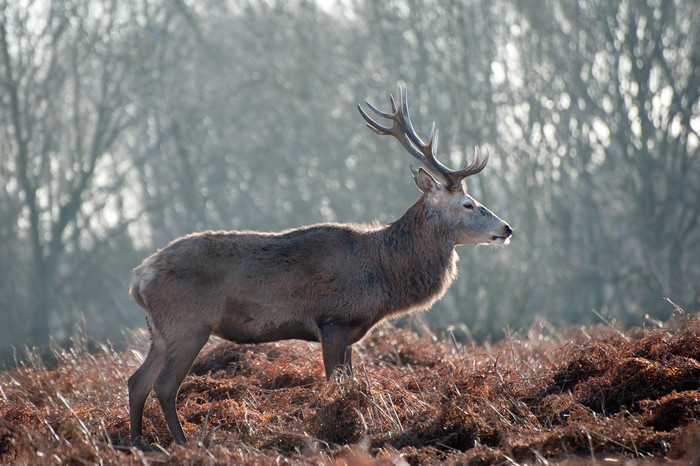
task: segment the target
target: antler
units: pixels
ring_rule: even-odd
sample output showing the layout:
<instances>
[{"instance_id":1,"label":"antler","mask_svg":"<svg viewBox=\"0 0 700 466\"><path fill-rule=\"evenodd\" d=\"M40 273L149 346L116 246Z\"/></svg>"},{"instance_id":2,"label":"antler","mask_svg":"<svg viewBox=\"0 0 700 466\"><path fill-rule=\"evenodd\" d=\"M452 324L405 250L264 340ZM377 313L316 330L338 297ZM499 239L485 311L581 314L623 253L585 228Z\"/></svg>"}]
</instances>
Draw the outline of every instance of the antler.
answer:
<instances>
[{"instance_id":1,"label":"antler","mask_svg":"<svg viewBox=\"0 0 700 466\"><path fill-rule=\"evenodd\" d=\"M489 157L488 146L486 150L486 155L483 161L479 161L480 151L477 145L474 150L474 161L470 164L466 160L464 167L459 170L449 169L436 158L439 132L433 123L427 145L416 133L410 119L407 101L407 88L399 83L399 107L395 102L393 96L389 94L392 109L390 113L380 111L367 101L365 103L371 110L379 116L394 121L391 127L381 125L368 116L358 104L358 109L371 130L381 135L392 135L416 158L429 169L444 179L448 187L458 187L463 179L471 175L478 173L484 169Z\"/></svg>"}]
</instances>

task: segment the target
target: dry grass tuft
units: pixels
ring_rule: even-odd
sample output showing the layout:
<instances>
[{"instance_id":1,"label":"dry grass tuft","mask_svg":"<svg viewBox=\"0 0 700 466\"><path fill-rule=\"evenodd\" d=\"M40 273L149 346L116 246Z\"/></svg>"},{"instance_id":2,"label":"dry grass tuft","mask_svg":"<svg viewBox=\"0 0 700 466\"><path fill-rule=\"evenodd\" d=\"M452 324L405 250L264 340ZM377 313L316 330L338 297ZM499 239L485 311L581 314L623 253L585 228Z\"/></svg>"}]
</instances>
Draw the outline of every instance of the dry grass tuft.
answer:
<instances>
[{"instance_id":1,"label":"dry grass tuft","mask_svg":"<svg viewBox=\"0 0 700 466\"><path fill-rule=\"evenodd\" d=\"M648 459L690 460L700 454L700 319L680 315L660 328L621 331L603 326L554 332L543 322L525 335L511 334L508 340L493 346L471 348L460 344L448 334L445 338L382 326L357 345L355 375L325 382L318 344L292 341L252 346L213 341L206 346L178 393L178 409L191 446L174 446L155 397L148 400L143 423L147 439L156 446L149 452L129 447L126 380L139 364L147 347L145 335L139 333L130 351L118 352L106 344L91 352L78 340L70 351L56 351L57 367L48 370L33 356L20 368L0 374L0 464L98 463L103 464L279 464L470 464L617 461Z\"/></svg>"}]
</instances>

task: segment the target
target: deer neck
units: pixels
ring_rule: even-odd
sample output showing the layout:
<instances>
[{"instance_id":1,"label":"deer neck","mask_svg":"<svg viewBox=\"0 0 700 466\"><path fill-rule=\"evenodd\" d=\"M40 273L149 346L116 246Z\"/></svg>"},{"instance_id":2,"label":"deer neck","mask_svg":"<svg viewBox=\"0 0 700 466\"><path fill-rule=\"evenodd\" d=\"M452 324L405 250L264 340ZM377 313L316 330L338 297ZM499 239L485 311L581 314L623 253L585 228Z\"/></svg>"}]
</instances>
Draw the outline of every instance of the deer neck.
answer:
<instances>
[{"instance_id":1,"label":"deer neck","mask_svg":"<svg viewBox=\"0 0 700 466\"><path fill-rule=\"evenodd\" d=\"M410 256L420 257L424 255L433 257L442 256L451 256L456 244L452 232L440 221L439 213L434 210L427 201L425 194L398 219L389 225L384 232L387 246L400 249L406 249Z\"/></svg>"},{"instance_id":2,"label":"deer neck","mask_svg":"<svg viewBox=\"0 0 700 466\"><path fill-rule=\"evenodd\" d=\"M424 196L408 209L404 215L389 225L381 233L380 250L378 256L381 268L390 281L411 285L408 292L393 297L390 290L387 306L390 310L388 314L398 313L421 308L428 308L443 295L456 276L456 263L458 259L455 249L454 239L448 230L440 225L437 213L432 210Z\"/></svg>"}]
</instances>

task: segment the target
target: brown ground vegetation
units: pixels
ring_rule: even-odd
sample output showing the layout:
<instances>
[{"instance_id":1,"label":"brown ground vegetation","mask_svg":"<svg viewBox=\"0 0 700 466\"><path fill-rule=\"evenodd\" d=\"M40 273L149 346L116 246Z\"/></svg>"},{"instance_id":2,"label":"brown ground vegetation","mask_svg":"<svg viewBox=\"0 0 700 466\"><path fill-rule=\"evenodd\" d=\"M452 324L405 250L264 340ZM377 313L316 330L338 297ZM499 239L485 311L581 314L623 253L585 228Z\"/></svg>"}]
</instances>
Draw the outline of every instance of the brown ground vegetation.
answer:
<instances>
[{"instance_id":1,"label":"brown ground vegetation","mask_svg":"<svg viewBox=\"0 0 700 466\"><path fill-rule=\"evenodd\" d=\"M0 374L0 464L244 464L434 464L473 464L631 462L675 461L692 464L700 454L700 320L679 312L673 320L654 328L619 330L604 325L558 331L543 321L523 335L512 335L499 344L478 346L460 343L450 331L440 338L424 330L419 332L382 325L356 346L354 377L325 382L319 345L296 341L256 345L238 345L214 340L206 346L179 392L178 408L190 446L174 446L156 399L148 398L143 429L154 446L150 452L128 447L128 416L126 382L147 350L144 334L128 351L117 352L107 344L90 353L82 343L67 351L57 351L58 365L49 370L34 356L20 367Z\"/></svg>"}]
</instances>

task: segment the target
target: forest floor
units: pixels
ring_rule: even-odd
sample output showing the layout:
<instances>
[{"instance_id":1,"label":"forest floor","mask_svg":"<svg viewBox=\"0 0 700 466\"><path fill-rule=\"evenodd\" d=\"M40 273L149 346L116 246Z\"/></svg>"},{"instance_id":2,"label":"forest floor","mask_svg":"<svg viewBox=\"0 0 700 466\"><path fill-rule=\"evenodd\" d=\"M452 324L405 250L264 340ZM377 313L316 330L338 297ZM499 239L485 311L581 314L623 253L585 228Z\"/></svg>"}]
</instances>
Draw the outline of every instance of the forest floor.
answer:
<instances>
[{"instance_id":1,"label":"forest floor","mask_svg":"<svg viewBox=\"0 0 700 466\"><path fill-rule=\"evenodd\" d=\"M137 334L127 351L117 351L107 344L88 350L85 342L76 342L71 350L56 350L57 363L51 369L32 356L21 367L0 373L0 464L394 464L639 464L700 464L700 320L678 311L670 321L643 328L618 329L606 324L559 330L544 322L493 345L471 345L451 332L439 337L426 330L414 331L382 325L356 345L354 376L325 382L319 344L294 341L257 345L239 345L213 340L204 348L178 395L178 410L190 443L187 447L173 445L159 406L152 395L145 409L144 432L154 446L146 452L129 446L127 381L147 352L147 335Z\"/></svg>"}]
</instances>

